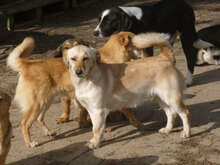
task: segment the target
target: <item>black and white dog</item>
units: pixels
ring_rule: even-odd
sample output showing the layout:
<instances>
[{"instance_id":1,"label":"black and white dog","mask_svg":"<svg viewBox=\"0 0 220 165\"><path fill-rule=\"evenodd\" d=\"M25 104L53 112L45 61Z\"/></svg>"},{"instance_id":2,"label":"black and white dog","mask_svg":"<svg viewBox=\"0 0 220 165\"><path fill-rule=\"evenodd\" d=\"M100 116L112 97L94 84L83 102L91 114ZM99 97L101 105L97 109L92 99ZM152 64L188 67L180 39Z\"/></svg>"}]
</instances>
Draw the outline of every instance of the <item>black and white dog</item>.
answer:
<instances>
[{"instance_id":1,"label":"black and white dog","mask_svg":"<svg viewBox=\"0 0 220 165\"><path fill-rule=\"evenodd\" d=\"M116 7L104 10L100 15L99 19L99 23L94 32L94 36L101 38L107 37L115 33L122 31L128 31L132 32L136 34L146 32L158 32L169 33L171 37L170 41L172 45L174 43L177 35L179 33L183 49L187 60L188 68L188 73L186 82L188 86L192 84L192 76L194 71L194 67L196 60L196 55L198 50L194 47L199 48L210 47L210 44L199 39L197 36L195 28L195 18L193 9L183 0L161 0L161 1L150 4L146 6ZM152 47L151 51L147 51L153 53Z\"/></svg>"},{"instance_id":2,"label":"black and white dog","mask_svg":"<svg viewBox=\"0 0 220 165\"><path fill-rule=\"evenodd\" d=\"M198 37L214 45L208 48L204 48L199 50L197 54L198 58L196 64L200 64L199 65L206 63L214 65L220 65L220 24L216 25L215 25L201 29L197 32Z\"/></svg>"}]
</instances>

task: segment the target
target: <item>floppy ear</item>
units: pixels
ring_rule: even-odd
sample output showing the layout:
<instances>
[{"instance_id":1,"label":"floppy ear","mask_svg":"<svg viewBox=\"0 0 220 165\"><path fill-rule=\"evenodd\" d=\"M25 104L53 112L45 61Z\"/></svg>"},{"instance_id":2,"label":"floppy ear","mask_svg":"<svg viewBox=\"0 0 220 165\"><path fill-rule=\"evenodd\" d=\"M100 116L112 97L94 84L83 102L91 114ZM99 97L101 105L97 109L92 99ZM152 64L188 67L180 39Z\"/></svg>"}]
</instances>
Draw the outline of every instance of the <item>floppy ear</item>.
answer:
<instances>
[{"instance_id":1,"label":"floppy ear","mask_svg":"<svg viewBox=\"0 0 220 165\"><path fill-rule=\"evenodd\" d=\"M62 45L60 45L56 50L54 57L55 58L63 57L62 56Z\"/></svg>"},{"instance_id":2,"label":"floppy ear","mask_svg":"<svg viewBox=\"0 0 220 165\"><path fill-rule=\"evenodd\" d=\"M73 47L77 46L78 45L80 44L76 41L73 43ZM70 46L71 47L69 43L69 46L67 46L69 50Z\"/></svg>"},{"instance_id":3,"label":"floppy ear","mask_svg":"<svg viewBox=\"0 0 220 165\"><path fill-rule=\"evenodd\" d=\"M122 35L119 37L119 41L121 45L127 46L129 44L131 37L130 36L126 34L127 35Z\"/></svg>"},{"instance_id":4,"label":"floppy ear","mask_svg":"<svg viewBox=\"0 0 220 165\"><path fill-rule=\"evenodd\" d=\"M74 46L77 46L78 44L78 43L76 40L73 44L73 46L71 44L71 40L65 40L67 41L63 41L65 42L59 46L56 50L56 52L54 56L56 58L62 57L64 52L65 51L73 47Z\"/></svg>"},{"instance_id":5,"label":"floppy ear","mask_svg":"<svg viewBox=\"0 0 220 165\"><path fill-rule=\"evenodd\" d=\"M69 70L69 61L67 59L67 53L66 51L63 55L63 60L68 70Z\"/></svg>"},{"instance_id":6,"label":"floppy ear","mask_svg":"<svg viewBox=\"0 0 220 165\"><path fill-rule=\"evenodd\" d=\"M120 9L119 13L120 17L119 22L119 27L118 31L120 32L121 31L130 31L132 25L132 21L130 17L121 9Z\"/></svg>"}]
</instances>

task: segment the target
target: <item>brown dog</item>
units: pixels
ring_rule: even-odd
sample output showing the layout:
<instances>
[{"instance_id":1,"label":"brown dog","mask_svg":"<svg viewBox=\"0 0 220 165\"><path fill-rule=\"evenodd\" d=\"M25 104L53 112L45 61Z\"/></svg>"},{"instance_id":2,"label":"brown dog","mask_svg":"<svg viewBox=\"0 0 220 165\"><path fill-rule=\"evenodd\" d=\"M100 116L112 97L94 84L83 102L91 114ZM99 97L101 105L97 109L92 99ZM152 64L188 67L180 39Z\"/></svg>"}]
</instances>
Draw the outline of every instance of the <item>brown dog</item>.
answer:
<instances>
[{"instance_id":1,"label":"brown dog","mask_svg":"<svg viewBox=\"0 0 220 165\"><path fill-rule=\"evenodd\" d=\"M11 100L10 96L9 96L5 93L0 90L0 165L4 165L10 148L10 142L12 130L12 128L11 124L9 120L9 109L11 104Z\"/></svg>"},{"instance_id":2,"label":"brown dog","mask_svg":"<svg viewBox=\"0 0 220 165\"><path fill-rule=\"evenodd\" d=\"M60 117L65 119L69 117L70 107L70 98L75 98L75 90L71 82L70 75L64 63L63 62L62 58L51 59L33 60L30 61L20 57L25 57L29 56L34 48L34 40L31 38L26 38L23 42L12 51L9 56L7 62L10 67L15 71L20 73L19 81L16 90L15 100L18 102L23 112L22 127L23 134L26 145L31 147L35 147L38 143L30 139L30 128L35 120L39 126L44 132L45 134L50 136L55 135L55 132L51 132L45 124L43 120L45 113L48 109L55 95L59 94L62 98L62 104L64 108L64 112ZM87 114L86 110L74 99L77 107L81 110L80 115L79 125L83 126L87 124L86 118ZM129 109L124 109L123 112L129 119L132 124L137 127L141 127L141 123L134 118L133 112ZM142 51L130 46L129 49L129 53L133 52L138 54ZM129 35L123 35L120 40L123 44L127 44L127 40L122 38L129 38ZM73 46L78 43L76 42L74 44L67 45L63 50L63 54L70 47L68 46ZM122 57L126 49L121 49L124 51L118 50L118 55ZM117 44L116 42L111 44Z\"/></svg>"}]
</instances>

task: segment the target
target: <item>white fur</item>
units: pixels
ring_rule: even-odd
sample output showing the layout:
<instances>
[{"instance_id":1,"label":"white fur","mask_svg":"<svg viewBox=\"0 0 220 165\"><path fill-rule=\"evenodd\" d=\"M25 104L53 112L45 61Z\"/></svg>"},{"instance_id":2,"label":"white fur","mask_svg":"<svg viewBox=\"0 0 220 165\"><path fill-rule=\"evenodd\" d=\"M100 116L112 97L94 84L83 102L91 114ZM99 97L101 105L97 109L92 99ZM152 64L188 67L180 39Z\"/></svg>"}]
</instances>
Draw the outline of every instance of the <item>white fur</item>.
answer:
<instances>
[{"instance_id":1,"label":"white fur","mask_svg":"<svg viewBox=\"0 0 220 165\"><path fill-rule=\"evenodd\" d=\"M214 45L210 43L202 40L200 39L199 39L193 43L193 45L194 47L199 49L206 48L213 46Z\"/></svg>"},{"instance_id":2,"label":"white fur","mask_svg":"<svg viewBox=\"0 0 220 165\"><path fill-rule=\"evenodd\" d=\"M130 16L135 16L138 20L142 20L141 19L143 15L143 12L141 8L137 7L123 7L119 6L119 8L120 8L126 13Z\"/></svg>"},{"instance_id":3,"label":"white fur","mask_svg":"<svg viewBox=\"0 0 220 165\"><path fill-rule=\"evenodd\" d=\"M201 64L206 63L214 65L220 65L220 61L219 59L215 59L214 56L220 56L220 49L214 48L216 47L212 47L210 48L206 49L208 50L202 49L200 49L197 54L197 64Z\"/></svg>"},{"instance_id":4,"label":"white fur","mask_svg":"<svg viewBox=\"0 0 220 165\"><path fill-rule=\"evenodd\" d=\"M101 24L105 16L109 14L110 10L109 9L105 10L102 14L101 19L99 23L95 29L95 31L99 31L99 36L100 38L104 38L103 34L102 33L100 28L100 24Z\"/></svg>"},{"instance_id":5,"label":"white fur","mask_svg":"<svg viewBox=\"0 0 220 165\"><path fill-rule=\"evenodd\" d=\"M191 85L192 83L193 78L193 74L188 70L186 82L187 85Z\"/></svg>"},{"instance_id":6,"label":"white fur","mask_svg":"<svg viewBox=\"0 0 220 165\"><path fill-rule=\"evenodd\" d=\"M170 37L170 35L169 34L159 33L151 32L153 33L144 33L137 35L132 38L132 42L136 44L134 45L137 46L139 48L143 48L143 46L148 45L150 45L150 43L155 43L160 44L166 42L166 44L170 46L171 47L168 41L169 41Z\"/></svg>"},{"instance_id":7,"label":"white fur","mask_svg":"<svg viewBox=\"0 0 220 165\"><path fill-rule=\"evenodd\" d=\"M25 53L30 52L34 49L34 40L31 38L28 37L24 39L22 43L15 48L10 54L7 60L7 65L13 69L14 70L20 72L21 70L21 62L20 64L21 60L20 57L25 51Z\"/></svg>"},{"instance_id":8,"label":"white fur","mask_svg":"<svg viewBox=\"0 0 220 165\"><path fill-rule=\"evenodd\" d=\"M68 50L66 59L71 67L69 67L72 82L76 90L76 96L79 101L89 112L93 125L93 137L89 143L89 148L94 148L98 147L103 135L105 124L105 119L109 112L114 110L137 105L147 100L152 97L156 97L165 109L168 119L167 126L160 131L163 133L169 133L171 130L175 119L174 115L178 113L182 120L184 125L184 130L180 137L185 138L190 136L190 127L187 115L182 100L183 80L183 76L178 70L174 68L172 61L163 57L155 57L155 61L150 58L146 58L133 63L118 64L119 70L115 69L117 66L109 64L102 64L98 65L94 57L95 53L90 48L80 45ZM84 54L87 55L89 62L84 66L90 69L84 77L78 77L75 73L75 69L78 64L71 60L74 57L79 57ZM154 36L149 35L153 41L151 42L161 42L160 39L163 39L163 46L164 46L166 35L155 35ZM170 69L168 74L165 69ZM158 69L158 65L163 68ZM127 66L123 69L124 64ZM159 37L155 40L155 36ZM165 46L169 48L169 45ZM144 70L140 70L141 67ZM138 77L136 73L139 73Z\"/></svg>"}]
</instances>

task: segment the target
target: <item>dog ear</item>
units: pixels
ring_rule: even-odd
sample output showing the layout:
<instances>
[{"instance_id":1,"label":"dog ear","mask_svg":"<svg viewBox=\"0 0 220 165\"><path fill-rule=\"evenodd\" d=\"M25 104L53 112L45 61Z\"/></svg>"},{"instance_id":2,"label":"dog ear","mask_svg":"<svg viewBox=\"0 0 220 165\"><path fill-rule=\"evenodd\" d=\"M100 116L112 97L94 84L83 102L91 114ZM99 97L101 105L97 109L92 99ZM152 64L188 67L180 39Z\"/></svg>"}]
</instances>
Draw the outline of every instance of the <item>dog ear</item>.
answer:
<instances>
[{"instance_id":1,"label":"dog ear","mask_svg":"<svg viewBox=\"0 0 220 165\"><path fill-rule=\"evenodd\" d=\"M127 15L121 8L119 12L120 16L119 23L119 27L118 31L120 32L121 31L129 31L130 30L132 25L132 21L128 15Z\"/></svg>"},{"instance_id":2,"label":"dog ear","mask_svg":"<svg viewBox=\"0 0 220 165\"><path fill-rule=\"evenodd\" d=\"M66 51L63 55L63 60L68 70L69 70L69 61L67 59L67 53Z\"/></svg>"},{"instance_id":3,"label":"dog ear","mask_svg":"<svg viewBox=\"0 0 220 165\"><path fill-rule=\"evenodd\" d=\"M76 40L73 44L73 46L71 44L71 40L70 39L65 41L63 41L65 42L61 44L56 50L54 57L57 58L62 57L64 52L65 51L71 48L71 47L79 45L78 44L78 43Z\"/></svg>"},{"instance_id":4,"label":"dog ear","mask_svg":"<svg viewBox=\"0 0 220 165\"><path fill-rule=\"evenodd\" d=\"M122 45L127 46L129 44L131 37L130 36L126 34L127 35L122 35L119 37L119 41L121 44Z\"/></svg>"},{"instance_id":5,"label":"dog ear","mask_svg":"<svg viewBox=\"0 0 220 165\"><path fill-rule=\"evenodd\" d=\"M79 44L76 40L73 44L73 47L80 45ZM68 50L70 48L69 46Z\"/></svg>"},{"instance_id":6,"label":"dog ear","mask_svg":"<svg viewBox=\"0 0 220 165\"><path fill-rule=\"evenodd\" d=\"M57 58L62 57L62 45L60 45L56 50L54 56L54 58Z\"/></svg>"}]
</instances>

